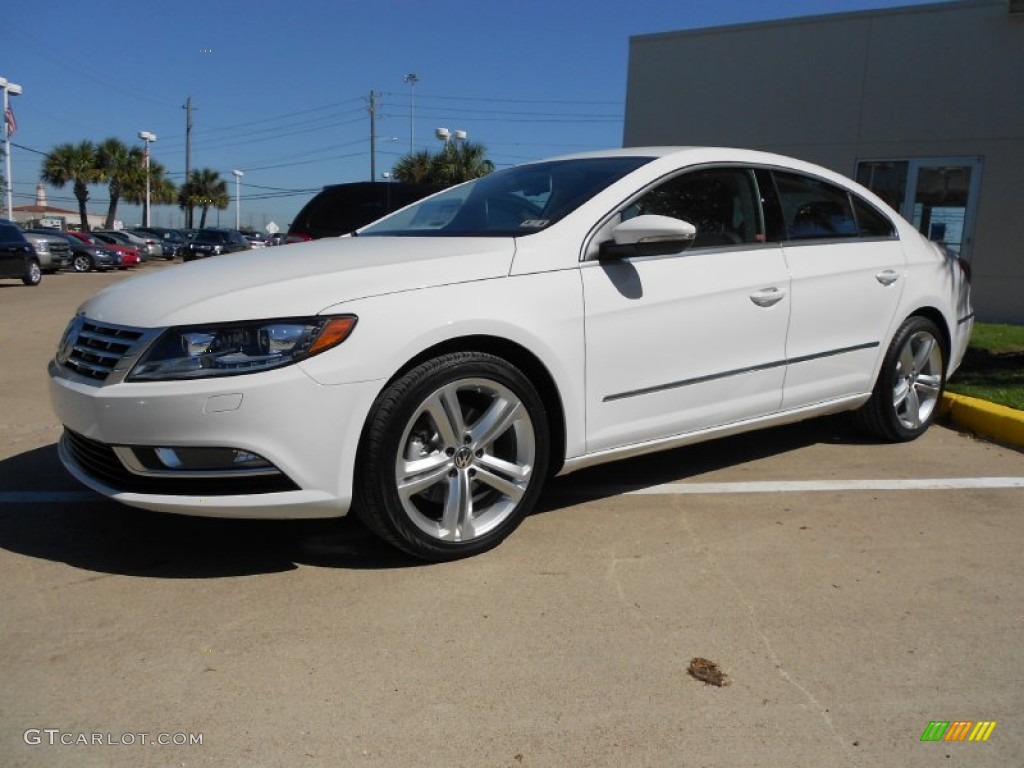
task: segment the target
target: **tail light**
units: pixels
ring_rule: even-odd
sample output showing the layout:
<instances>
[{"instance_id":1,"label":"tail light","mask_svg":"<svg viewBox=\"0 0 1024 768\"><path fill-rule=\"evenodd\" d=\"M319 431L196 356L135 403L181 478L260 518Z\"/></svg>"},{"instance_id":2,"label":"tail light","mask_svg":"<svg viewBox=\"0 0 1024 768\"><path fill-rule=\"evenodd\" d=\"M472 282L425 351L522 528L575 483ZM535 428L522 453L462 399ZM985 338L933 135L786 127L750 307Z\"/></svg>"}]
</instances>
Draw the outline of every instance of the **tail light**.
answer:
<instances>
[{"instance_id":1,"label":"tail light","mask_svg":"<svg viewBox=\"0 0 1024 768\"><path fill-rule=\"evenodd\" d=\"M311 235L307 233L299 231L290 231L285 240L285 244L288 244L311 241L313 239Z\"/></svg>"}]
</instances>

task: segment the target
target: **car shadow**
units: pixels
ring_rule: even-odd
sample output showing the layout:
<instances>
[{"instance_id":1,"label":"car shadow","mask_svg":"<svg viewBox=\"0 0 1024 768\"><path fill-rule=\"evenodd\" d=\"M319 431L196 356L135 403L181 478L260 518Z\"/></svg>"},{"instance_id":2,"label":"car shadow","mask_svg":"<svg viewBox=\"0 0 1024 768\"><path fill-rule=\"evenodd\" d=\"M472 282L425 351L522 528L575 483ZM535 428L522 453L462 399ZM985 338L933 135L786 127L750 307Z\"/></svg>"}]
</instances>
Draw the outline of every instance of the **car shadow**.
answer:
<instances>
[{"instance_id":1,"label":"car shadow","mask_svg":"<svg viewBox=\"0 0 1024 768\"><path fill-rule=\"evenodd\" d=\"M541 513L573 503L595 500L664 484L683 481L715 471L790 452L818 444L871 445L880 441L855 429L848 414L839 414L723 438L604 464L550 480L535 513Z\"/></svg>"},{"instance_id":2,"label":"car shadow","mask_svg":"<svg viewBox=\"0 0 1024 768\"><path fill-rule=\"evenodd\" d=\"M288 521L244 520L190 517L150 512L124 506L87 491L65 472L58 459L56 445L48 445L0 461L0 549L100 573L166 579L218 578L289 571L300 565L365 570L423 567L423 563L394 550L367 531L353 514L341 519ZM822 443L858 444L864 440L839 416L709 442L609 464L550 480L534 513L546 514L567 506L687 478Z\"/></svg>"}]
</instances>

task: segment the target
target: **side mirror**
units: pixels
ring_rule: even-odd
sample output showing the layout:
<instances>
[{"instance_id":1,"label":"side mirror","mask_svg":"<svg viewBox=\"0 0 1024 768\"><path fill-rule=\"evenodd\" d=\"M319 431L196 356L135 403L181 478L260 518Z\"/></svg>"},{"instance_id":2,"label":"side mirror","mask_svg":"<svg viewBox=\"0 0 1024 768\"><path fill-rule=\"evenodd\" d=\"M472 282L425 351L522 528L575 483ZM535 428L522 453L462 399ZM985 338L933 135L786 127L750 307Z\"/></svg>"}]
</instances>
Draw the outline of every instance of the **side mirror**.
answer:
<instances>
[{"instance_id":1,"label":"side mirror","mask_svg":"<svg viewBox=\"0 0 1024 768\"><path fill-rule=\"evenodd\" d=\"M666 216L646 214L624 221L612 229L612 240L601 243L598 255L599 259L613 259L631 256L646 256L667 255L681 252L693 244L697 234L696 227L689 222Z\"/></svg>"}]
</instances>

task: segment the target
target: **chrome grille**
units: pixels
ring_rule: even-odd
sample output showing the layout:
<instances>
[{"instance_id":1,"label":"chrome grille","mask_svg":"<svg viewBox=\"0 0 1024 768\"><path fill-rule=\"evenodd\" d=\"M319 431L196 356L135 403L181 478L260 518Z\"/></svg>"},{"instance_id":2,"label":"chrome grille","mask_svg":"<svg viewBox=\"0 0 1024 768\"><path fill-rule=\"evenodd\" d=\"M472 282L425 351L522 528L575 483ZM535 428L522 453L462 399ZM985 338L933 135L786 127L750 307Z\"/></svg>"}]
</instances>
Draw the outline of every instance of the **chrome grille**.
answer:
<instances>
[{"instance_id":1,"label":"chrome grille","mask_svg":"<svg viewBox=\"0 0 1024 768\"><path fill-rule=\"evenodd\" d=\"M81 375L97 381L105 381L118 367L119 363L148 335L145 330L94 322L83 316L78 316L69 326L61 342L57 357L58 364Z\"/></svg>"}]
</instances>

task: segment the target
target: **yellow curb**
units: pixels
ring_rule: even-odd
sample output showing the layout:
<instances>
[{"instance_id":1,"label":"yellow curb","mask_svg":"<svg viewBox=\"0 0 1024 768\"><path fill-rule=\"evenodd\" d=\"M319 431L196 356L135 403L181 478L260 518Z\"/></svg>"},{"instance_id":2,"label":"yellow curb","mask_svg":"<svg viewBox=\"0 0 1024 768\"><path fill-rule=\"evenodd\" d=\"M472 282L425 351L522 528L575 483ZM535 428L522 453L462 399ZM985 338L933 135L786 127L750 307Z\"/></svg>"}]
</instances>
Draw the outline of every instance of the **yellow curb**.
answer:
<instances>
[{"instance_id":1,"label":"yellow curb","mask_svg":"<svg viewBox=\"0 0 1024 768\"><path fill-rule=\"evenodd\" d=\"M939 414L947 416L957 426L994 441L1015 446L1024 446L1024 411L1018 410L979 399L947 392L943 394Z\"/></svg>"}]
</instances>

